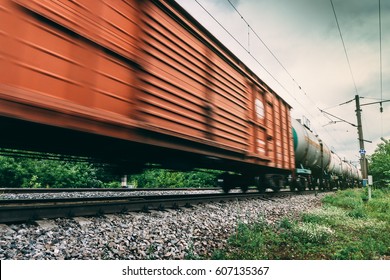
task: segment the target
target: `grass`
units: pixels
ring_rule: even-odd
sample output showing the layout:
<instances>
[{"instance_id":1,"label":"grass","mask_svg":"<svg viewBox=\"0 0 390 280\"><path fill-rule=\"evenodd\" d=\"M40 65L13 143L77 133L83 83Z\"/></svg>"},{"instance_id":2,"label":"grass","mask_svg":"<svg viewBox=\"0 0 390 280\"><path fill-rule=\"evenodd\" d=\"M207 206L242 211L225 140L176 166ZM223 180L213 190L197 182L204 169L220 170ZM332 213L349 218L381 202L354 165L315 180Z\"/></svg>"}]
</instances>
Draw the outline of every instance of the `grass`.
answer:
<instances>
[{"instance_id":1,"label":"grass","mask_svg":"<svg viewBox=\"0 0 390 280\"><path fill-rule=\"evenodd\" d=\"M278 223L273 225L267 224L263 218L252 225L240 224L237 229L236 234L229 239L228 246L225 250L214 252L213 259L269 259L274 260L281 259L285 260L294 259L328 259L355 260L378 259L390 259L390 190L374 190L371 201L364 202L367 195L366 191L362 189L354 189L337 192L333 195L326 196L323 200L323 206L301 215L300 219L294 220L284 218Z\"/></svg>"}]
</instances>

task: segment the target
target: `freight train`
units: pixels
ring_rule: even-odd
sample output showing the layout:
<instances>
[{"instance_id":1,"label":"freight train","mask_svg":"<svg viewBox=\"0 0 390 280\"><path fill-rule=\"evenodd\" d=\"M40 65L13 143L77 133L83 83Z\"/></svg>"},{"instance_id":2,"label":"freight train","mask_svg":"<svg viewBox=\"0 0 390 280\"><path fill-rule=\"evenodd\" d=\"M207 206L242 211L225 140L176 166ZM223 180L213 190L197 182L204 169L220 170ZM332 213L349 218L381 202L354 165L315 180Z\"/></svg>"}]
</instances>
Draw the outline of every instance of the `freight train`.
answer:
<instances>
[{"instance_id":1,"label":"freight train","mask_svg":"<svg viewBox=\"0 0 390 280\"><path fill-rule=\"evenodd\" d=\"M67 1L29 0L0 0L0 127L2 132L0 147L33 150L95 157L123 167L123 172L138 172L150 163L166 168L185 170L196 168L208 168L226 170L219 180L226 192L237 185L245 191L249 185L255 184L262 190L267 187L278 190L290 175L294 186L301 188L317 179L314 166L319 164L302 160L304 168L313 168L313 173L305 175L295 168L294 146L290 112L291 106L286 102L208 31L173 0L138 1L134 0ZM340 167L335 155L328 165L325 159L323 166L329 166L328 176L341 176L336 169Z\"/></svg>"},{"instance_id":2,"label":"freight train","mask_svg":"<svg viewBox=\"0 0 390 280\"><path fill-rule=\"evenodd\" d=\"M268 189L272 189L273 191L277 192L283 188L288 188L293 191L315 190L321 190L342 189L361 186L362 177L361 172L356 166L341 158L325 144L311 128L310 121L303 116L302 119L292 119L292 129L293 135L295 163L296 167L289 176L281 176L277 173L270 173L255 177L254 180L243 181L241 175L231 175L223 174L219 179L220 186L227 192L234 186L240 186L244 192L248 190L248 186L252 184L256 186L260 192L264 192Z\"/></svg>"},{"instance_id":3,"label":"freight train","mask_svg":"<svg viewBox=\"0 0 390 280\"><path fill-rule=\"evenodd\" d=\"M294 146L296 167L295 174L295 180L290 183L290 188L293 189L303 190L307 188L312 189L318 187L321 189L345 188L357 186L362 179L361 171L354 165L342 159L325 144L321 140L310 128L310 122L304 117L299 120L292 119Z\"/></svg>"}]
</instances>

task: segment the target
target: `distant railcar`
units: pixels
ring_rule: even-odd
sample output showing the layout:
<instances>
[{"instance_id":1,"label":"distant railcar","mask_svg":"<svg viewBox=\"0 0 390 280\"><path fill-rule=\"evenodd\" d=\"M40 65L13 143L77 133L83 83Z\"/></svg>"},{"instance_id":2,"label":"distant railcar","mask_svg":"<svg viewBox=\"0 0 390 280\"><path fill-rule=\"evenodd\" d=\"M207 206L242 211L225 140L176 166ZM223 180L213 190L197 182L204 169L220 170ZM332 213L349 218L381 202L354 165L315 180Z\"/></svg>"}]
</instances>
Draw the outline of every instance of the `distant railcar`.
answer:
<instances>
[{"instance_id":1,"label":"distant railcar","mask_svg":"<svg viewBox=\"0 0 390 280\"><path fill-rule=\"evenodd\" d=\"M254 181L260 185L278 189L285 176L294 173L295 165L290 110L290 106L182 8L173 1L123 1L115 0L99 1L77 0L73 1L23 0L0 0L0 122L2 130L1 146L55 152L77 154L98 157L137 169L148 163L156 163L168 168L183 169L202 167L232 171L238 174L243 189ZM237 184L237 176L227 172L220 180L226 191Z\"/></svg>"},{"instance_id":2,"label":"distant railcar","mask_svg":"<svg viewBox=\"0 0 390 280\"><path fill-rule=\"evenodd\" d=\"M303 120L297 120L293 119L292 123L293 129L296 169L295 173L296 179L292 184L292 188L303 189L308 188L313 189L318 185L321 189L342 188L357 186L361 176L360 170L356 167L348 162L344 161L336 154L330 150L326 144L321 141L318 137Z\"/></svg>"}]
</instances>

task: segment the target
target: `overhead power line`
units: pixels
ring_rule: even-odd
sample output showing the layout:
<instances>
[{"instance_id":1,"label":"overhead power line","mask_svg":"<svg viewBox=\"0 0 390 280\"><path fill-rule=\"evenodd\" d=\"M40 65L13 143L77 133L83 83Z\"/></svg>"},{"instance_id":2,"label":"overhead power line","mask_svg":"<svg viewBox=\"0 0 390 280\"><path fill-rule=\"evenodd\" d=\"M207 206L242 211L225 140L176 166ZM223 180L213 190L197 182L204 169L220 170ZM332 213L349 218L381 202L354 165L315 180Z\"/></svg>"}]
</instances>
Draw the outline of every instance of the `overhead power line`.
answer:
<instances>
[{"instance_id":1,"label":"overhead power line","mask_svg":"<svg viewBox=\"0 0 390 280\"><path fill-rule=\"evenodd\" d=\"M297 86L301 92L303 92L306 97L314 106L313 108L317 108L322 114L323 112L306 92L302 87L295 79L292 75L282 63L275 54L256 31L255 31L249 23L245 18L234 5L230 0L227 0L232 7L245 23L248 27L248 49L249 47L249 31L252 31L255 36L263 45L269 52L277 62ZM325 132L336 142L338 142L330 132L325 128L324 127ZM302 106L302 104L298 102L296 98L294 98L309 115L314 118L312 114L308 111L306 107ZM325 117L327 116L323 114Z\"/></svg>"},{"instance_id":2,"label":"overhead power line","mask_svg":"<svg viewBox=\"0 0 390 280\"><path fill-rule=\"evenodd\" d=\"M345 55L346 57L350 72L353 82L356 94L358 93L356 84L352 69L348 55L346 47L342 34L341 30L336 13L334 5L332 0L330 0L330 1L333 11L335 18L339 33L343 46Z\"/></svg>"},{"instance_id":3,"label":"overhead power line","mask_svg":"<svg viewBox=\"0 0 390 280\"><path fill-rule=\"evenodd\" d=\"M249 36L248 39L248 49L245 48L242 43L240 43L238 39L234 37L234 35L229 32L226 27L225 27L197 0L194 1L216 22L234 41L250 55L252 59L264 69L283 89L300 105L302 109L310 115L310 117L315 118L312 113L309 112L306 106L303 106L301 102L298 101L296 97L291 94L286 88L286 87L282 85L280 81L275 78L260 62L251 52L250 54L249 45ZM244 17L232 3L232 2L228 0L230 4L239 15L248 27L248 32L251 31L255 34L256 38L260 41L271 54L279 64L290 77L298 87L300 91L302 91L309 101L315 105L315 106L311 108L317 108L321 112L322 110L318 108L317 104L307 94L298 83L287 69L267 45L250 25ZM329 132L325 127L324 131L332 138L334 142L339 142L338 139L335 139L334 135Z\"/></svg>"},{"instance_id":4,"label":"overhead power line","mask_svg":"<svg viewBox=\"0 0 390 280\"><path fill-rule=\"evenodd\" d=\"M277 62L291 79L304 94L309 100L311 102L315 105L317 105L316 104L305 91L292 75L282 63L272 50L271 50L265 42L261 37L252 27L245 18L230 0L227 0L232 7L245 23L248 27L248 47L249 45L249 30L252 31L255 36L263 45Z\"/></svg>"},{"instance_id":5,"label":"overhead power line","mask_svg":"<svg viewBox=\"0 0 390 280\"><path fill-rule=\"evenodd\" d=\"M243 45L232 33L228 31L226 27L215 18L198 0L194 1L215 21L232 39L242 48L243 48L254 61L266 71L266 73L288 93L303 109L307 111L310 116L314 118L314 117L296 98L276 77L266 68L265 67L249 50L243 46ZM247 23L248 24L248 28L249 28L249 24Z\"/></svg>"},{"instance_id":6,"label":"overhead power line","mask_svg":"<svg viewBox=\"0 0 390 280\"><path fill-rule=\"evenodd\" d=\"M289 72L276 56L263 40L261 38L257 33L246 20L244 17L238 10L230 0L227 0L232 7L238 14L241 18L247 25L248 27L260 41L270 53L291 78L292 79L295 81L295 80Z\"/></svg>"}]
</instances>

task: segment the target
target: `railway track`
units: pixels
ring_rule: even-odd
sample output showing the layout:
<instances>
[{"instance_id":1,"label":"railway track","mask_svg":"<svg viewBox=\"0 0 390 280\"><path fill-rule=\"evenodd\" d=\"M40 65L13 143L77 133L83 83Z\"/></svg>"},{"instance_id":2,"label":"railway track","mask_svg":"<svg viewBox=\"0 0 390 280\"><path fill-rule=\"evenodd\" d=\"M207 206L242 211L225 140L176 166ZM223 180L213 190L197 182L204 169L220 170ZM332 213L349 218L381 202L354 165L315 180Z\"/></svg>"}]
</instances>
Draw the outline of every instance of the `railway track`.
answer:
<instances>
[{"instance_id":1,"label":"railway track","mask_svg":"<svg viewBox=\"0 0 390 280\"><path fill-rule=\"evenodd\" d=\"M92 216L117 213L122 213L134 211L163 210L169 208L189 207L201 203L228 201L248 199L272 199L274 195L285 196L295 194L290 192L272 193L261 194L256 192L250 192L246 193L231 193L227 194L217 193L213 193L170 195L155 195L133 196L86 197L72 198L56 198L34 199L5 199L0 201L0 223L11 223L24 222L42 219L46 219L81 216Z\"/></svg>"},{"instance_id":2,"label":"railway track","mask_svg":"<svg viewBox=\"0 0 390 280\"><path fill-rule=\"evenodd\" d=\"M177 188L173 189L161 188L140 188L142 189L136 188L0 188L0 193L12 193L16 194L31 193L58 193L65 192L69 193L80 192L130 192L128 193L143 191L147 192L166 191L186 191L190 192L195 191L209 191L211 190L220 191L220 188Z\"/></svg>"}]
</instances>

